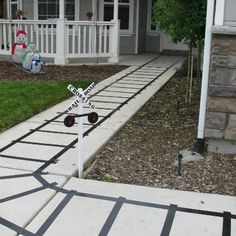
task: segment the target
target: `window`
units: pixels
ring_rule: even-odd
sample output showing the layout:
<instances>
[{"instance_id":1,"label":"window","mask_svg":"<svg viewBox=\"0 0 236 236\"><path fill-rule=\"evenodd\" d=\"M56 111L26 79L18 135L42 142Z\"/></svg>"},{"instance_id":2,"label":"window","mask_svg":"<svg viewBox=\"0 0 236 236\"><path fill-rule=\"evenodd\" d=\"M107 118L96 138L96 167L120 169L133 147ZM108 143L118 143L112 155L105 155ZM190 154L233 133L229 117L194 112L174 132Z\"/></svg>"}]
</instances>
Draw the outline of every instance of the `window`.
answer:
<instances>
[{"instance_id":1,"label":"window","mask_svg":"<svg viewBox=\"0 0 236 236\"><path fill-rule=\"evenodd\" d=\"M16 15L17 10L22 9L22 1L20 0L8 0L8 17L11 19L15 19L17 18Z\"/></svg>"},{"instance_id":2,"label":"window","mask_svg":"<svg viewBox=\"0 0 236 236\"><path fill-rule=\"evenodd\" d=\"M119 3L118 18L120 21L120 29L123 31L131 31L132 26L133 14L133 0L119 0ZM103 14L102 14L104 22L105 21L109 21L113 19L114 5L114 0L104 0L103 3L103 8L102 10Z\"/></svg>"},{"instance_id":3,"label":"window","mask_svg":"<svg viewBox=\"0 0 236 236\"><path fill-rule=\"evenodd\" d=\"M52 18L59 18L59 0L38 0L38 19L41 20L46 20ZM75 0L65 0L65 18L67 18L69 20L75 20Z\"/></svg>"},{"instance_id":4,"label":"window","mask_svg":"<svg viewBox=\"0 0 236 236\"><path fill-rule=\"evenodd\" d=\"M158 34L159 32L159 31L155 23L154 21L153 23L153 9L154 5L157 0L148 0L148 10L147 17L148 15L147 22L147 32L150 34Z\"/></svg>"}]
</instances>

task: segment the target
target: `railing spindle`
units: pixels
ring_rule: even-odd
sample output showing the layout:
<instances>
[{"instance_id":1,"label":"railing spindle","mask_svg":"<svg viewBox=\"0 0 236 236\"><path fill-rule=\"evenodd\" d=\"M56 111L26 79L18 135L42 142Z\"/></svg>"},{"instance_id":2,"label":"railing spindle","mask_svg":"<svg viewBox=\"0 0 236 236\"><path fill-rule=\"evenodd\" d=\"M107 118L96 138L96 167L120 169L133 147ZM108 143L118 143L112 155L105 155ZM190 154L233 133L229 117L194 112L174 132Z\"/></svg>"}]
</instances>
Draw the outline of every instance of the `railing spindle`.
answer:
<instances>
[{"instance_id":1,"label":"railing spindle","mask_svg":"<svg viewBox=\"0 0 236 236\"><path fill-rule=\"evenodd\" d=\"M83 53L86 54L86 36L87 30L87 26L84 26L84 30L83 34L84 32L83 39Z\"/></svg>"},{"instance_id":2,"label":"railing spindle","mask_svg":"<svg viewBox=\"0 0 236 236\"><path fill-rule=\"evenodd\" d=\"M49 30L48 25L46 25L46 53L49 53L49 46L48 44L49 40L49 36L48 38L49 34L49 32L48 28Z\"/></svg>"},{"instance_id":3,"label":"railing spindle","mask_svg":"<svg viewBox=\"0 0 236 236\"><path fill-rule=\"evenodd\" d=\"M81 27L82 26L78 25L78 54L82 53L81 52Z\"/></svg>"},{"instance_id":4,"label":"railing spindle","mask_svg":"<svg viewBox=\"0 0 236 236\"><path fill-rule=\"evenodd\" d=\"M75 54L75 27L77 26L73 25L72 26L72 54Z\"/></svg>"}]
</instances>

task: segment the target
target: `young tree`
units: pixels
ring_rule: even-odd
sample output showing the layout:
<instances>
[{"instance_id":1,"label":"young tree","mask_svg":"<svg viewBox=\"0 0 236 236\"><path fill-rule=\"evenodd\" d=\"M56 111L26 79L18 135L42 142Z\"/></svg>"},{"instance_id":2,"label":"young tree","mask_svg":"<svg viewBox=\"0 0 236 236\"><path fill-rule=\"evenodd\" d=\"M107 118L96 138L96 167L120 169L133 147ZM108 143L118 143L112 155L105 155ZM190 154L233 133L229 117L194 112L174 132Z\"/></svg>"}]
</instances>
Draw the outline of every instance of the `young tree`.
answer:
<instances>
[{"instance_id":1,"label":"young tree","mask_svg":"<svg viewBox=\"0 0 236 236\"><path fill-rule=\"evenodd\" d=\"M167 33L172 39L175 43L182 42L186 43L189 47L188 69L187 80L188 79L186 96L189 102L190 102L192 90L193 64L193 48L198 48L198 64L197 66L198 76L200 76L201 54L203 47L204 36L205 30L206 8L207 0L157 0L154 6L153 10L154 20L159 28L161 30Z\"/></svg>"}]
</instances>

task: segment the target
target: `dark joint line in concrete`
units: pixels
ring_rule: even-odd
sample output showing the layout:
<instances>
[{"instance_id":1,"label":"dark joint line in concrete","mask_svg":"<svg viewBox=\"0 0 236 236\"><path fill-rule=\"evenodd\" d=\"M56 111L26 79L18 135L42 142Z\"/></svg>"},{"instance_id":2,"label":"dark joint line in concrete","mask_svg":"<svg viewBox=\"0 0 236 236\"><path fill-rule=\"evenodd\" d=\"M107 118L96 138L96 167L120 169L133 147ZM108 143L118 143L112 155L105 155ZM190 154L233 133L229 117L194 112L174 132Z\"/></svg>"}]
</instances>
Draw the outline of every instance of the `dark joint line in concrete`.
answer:
<instances>
[{"instance_id":1,"label":"dark joint line in concrete","mask_svg":"<svg viewBox=\"0 0 236 236\"><path fill-rule=\"evenodd\" d=\"M64 198L59 204L56 208L46 220L38 230L36 233L36 235L43 235L48 229L52 224L58 216L63 210L70 201L72 199L73 195L74 194L69 194L64 197Z\"/></svg>"},{"instance_id":2,"label":"dark joint line in concrete","mask_svg":"<svg viewBox=\"0 0 236 236\"><path fill-rule=\"evenodd\" d=\"M231 213L229 212L223 212L223 223L222 236L230 236L231 234Z\"/></svg>"},{"instance_id":3,"label":"dark joint line in concrete","mask_svg":"<svg viewBox=\"0 0 236 236\"><path fill-rule=\"evenodd\" d=\"M19 160L25 161L38 162L46 163L47 161L48 160L36 159L24 157L21 157L9 155L6 155L0 154L0 157Z\"/></svg>"},{"instance_id":4,"label":"dark joint line in concrete","mask_svg":"<svg viewBox=\"0 0 236 236\"><path fill-rule=\"evenodd\" d=\"M67 146L65 145L56 144L44 143L37 142L23 141L18 142L20 143L33 145L46 146L56 147L60 147L63 148ZM75 148L74 146L73 148Z\"/></svg>"},{"instance_id":5,"label":"dark joint line in concrete","mask_svg":"<svg viewBox=\"0 0 236 236\"><path fill-rule=\"evenodd\" d=\"M171 204L168 211L163 227L160 235L163 236L169 236L171 229L174 219L177 208L177 205L173 205Z\"/></svg>"},{"instance_id":6,"label":"dark joint line in concrete","mask_svg":"<svg viewBox=\"0 0 236 236\"><path fill-rule=\"evenodd\" d=\"M56 134L71 135L77 136L79 134L77 133L64 132L58 131L44 130L38 130L37 132L53 133Z\"/></svg>"},{"instance_id":7,"label":"dark joint line in concrete","mask_svg":"<svg viewBox=\"0 0 236 236\"><path fill-rule=\"evenodd\" d=\"M121 102L118 102L114 101L116 102L110 101L102 101L96 100L92 100L90 101L99 103L103 103L107 104L105 103L112 104L121 104Z\"/></svg>"},{"instance_id":8,"label":"dark joint line in concrete","mask_svg":"<svg viewBox=\"0 0 236 236\"><path fill-rule=\"evenodd\" d=\"M37 235L33 233L13 223L1 217L0 218L0 224L16 232L17 234L27 236L35 236Z\"/></svg>"},{"instance_id":9,"label":"dark joint line in concrete","mask_svg":"<svg viewBox=\"0 0 236 236\"><path fill-rule=\"evenodd\" d=\"M134 90L138 90L142 88L132 87L118 86L114 85L110 88L121 88L125 90L125 89L130 90L128 89Z\"/></svg>"},{"instance_id":10,"label":"dark joint line in concrete","mask_svg":"<svg viewBox=\"0 0 236 236\"><path fill-rule=\"evenodd\" d=\"M117 219L117 215L118 215L121 208L125 202L126 199L122 197L119 197L116 202L116 203L113 208L108 217L99 234L99 236L104 236L108 235L109 232L112 226L115 221L116 217Z\"/></svg>"},{"instance_id":11,"label":"dark joint line in concrete","mask_svg":"<svg viewBox=\"0 0 236 236\"><path fill-rule=\"evenodd\" d=\"M42 186L34 189L30 190L20 193L7 197L0 199L0 203L2 203L10 201L16 199L32 194L40 191L49 188L49 187L54 185L54 186L58 183L50 183L52 184Z\"/></svg>"}]
</instances>

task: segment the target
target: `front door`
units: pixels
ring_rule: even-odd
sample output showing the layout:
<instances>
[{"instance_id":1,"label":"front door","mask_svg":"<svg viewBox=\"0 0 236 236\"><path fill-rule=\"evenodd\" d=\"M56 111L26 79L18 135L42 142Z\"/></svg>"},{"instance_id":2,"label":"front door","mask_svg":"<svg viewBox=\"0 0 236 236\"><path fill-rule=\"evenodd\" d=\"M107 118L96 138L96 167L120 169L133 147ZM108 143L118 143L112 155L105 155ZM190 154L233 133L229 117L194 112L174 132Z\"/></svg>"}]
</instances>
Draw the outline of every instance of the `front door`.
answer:
<instances>
[{"instance_id":1,"label":"front door","mask_svg":"<svg viewBox=\"0 0 236 236\"><path fill-rule=\"evenodd\" d=\"M0 0L0 19L6 19L7 17L7 0Z\"/></svg>"}]
</instances>

